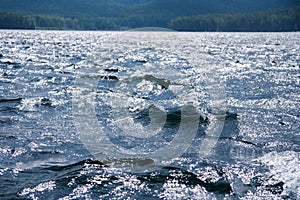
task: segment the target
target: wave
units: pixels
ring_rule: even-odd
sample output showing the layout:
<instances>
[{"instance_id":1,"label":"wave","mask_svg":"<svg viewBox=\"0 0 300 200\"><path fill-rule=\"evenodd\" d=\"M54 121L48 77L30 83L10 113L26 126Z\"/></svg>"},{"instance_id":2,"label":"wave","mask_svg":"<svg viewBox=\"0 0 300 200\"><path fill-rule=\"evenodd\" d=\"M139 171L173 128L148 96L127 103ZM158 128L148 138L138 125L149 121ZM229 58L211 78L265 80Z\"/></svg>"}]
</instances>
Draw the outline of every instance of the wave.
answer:
<instances>
[{"instance_id":1,"label":"wave","mask_svg":"<svg viewBox=\"0 0 300 200\"><path fill-rule=\"evenodd\" d=\"M177 181L179 185L181 184L190 187L200 186L206 189L206 191L216 194L230 194L232 190L230 183L224 176L224 173L219 170L215 165L214 169L219 175L219 179L215 181L216 180L204 180L200 179L198 175L192 172L182 169L175 167L166 167L160 168L156 175L153 175L153 173L142 173L136 174L128 173L124 173L124 171L120 177L120 171L117 169L109 168L103 163L96 160L86 159L69 165L63 166L53 166L45 168L43 170L52 171L59 174L56 175L55 181L63 181L75 179L75 182L82 184L93 184L88 180L92 180L92 177L97 176L101 176L106 177L106 183L112 183L119 179L122 179L123 176L134 176L146 185L162 185L167 182L172 180ZM80 174L85 174L84 172L88 168L90 168L91 172L83 176Z\"/></svg>"},{"instance_id":2,"label":"wave","mask_svg":"<svg viewBox=\"0 0 300 200\"><path fill-rule=\"evenodd\" d=\"M0 103L9 102L19 102L24 98L14 98L10 99L0 99Z\"/></svg>"}]
</instances>

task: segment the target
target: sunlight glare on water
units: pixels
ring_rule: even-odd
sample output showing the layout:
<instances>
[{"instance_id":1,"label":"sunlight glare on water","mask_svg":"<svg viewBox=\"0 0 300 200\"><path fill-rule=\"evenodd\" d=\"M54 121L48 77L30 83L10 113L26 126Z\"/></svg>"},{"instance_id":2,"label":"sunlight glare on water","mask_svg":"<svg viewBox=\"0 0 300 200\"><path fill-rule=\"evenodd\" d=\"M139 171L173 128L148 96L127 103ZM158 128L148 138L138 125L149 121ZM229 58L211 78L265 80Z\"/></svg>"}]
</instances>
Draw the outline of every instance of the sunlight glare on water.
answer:
<instances>
[{"instance_id":1,"label":"sunlight glare on water","mask_svg":"<svg viewBox=\"0 0 300 200\"><path fill-rule=\"evenodd\" d=\"M299 109L300 105L300 33L153 33L156 41L151 48L146 41L139 43L116 43L111 51L106 51L111 44L107 42L113 33L109 32L29 31L15 31L1 30L0 35L0 199L42 199L46 197L52 199L76 199L80 198L101 199L225 199L298 199L300 195L299 187L300 117ZM117 166L110 166L96 159L81 140L74 113L74 97L76 96L86 95L76 103L84 107L87 102L93 106L94 118L103 128L110 142L122 148L132 151L152 152L171 143L180 127L184 113L180 107L187 100L192 100L194 110L199 120L196 134L185 135L193 139L188 148L179 156L166 161L165 165L148 172L138 173L124 171ZM224 127L214 147L208 156L202 157L198 154L203 141L209 138L206 133L210 127L218 122L217 116L218 110L209 104L209 99L218 92L218 84L214 85L202 73L211 71L218 75L225 88L227 106ZM201 66L193 66L187 57L188 53L197 50L213 58ZM125 162L141 165L156 164L155 159L146 158L132 161L127 158L108 160L121 164ZM78 89L76 79L79 73L86 81L81 83L87 85L96 83L96 87L89 91L84 88ZM88 111L81 113L87 123L90 116ZM125 108L130 111L129 114L121 111ZM129 81L127 74L134 75ZM167 38L159 34L170 34ZM150 131L143 131L147 125ZM133 130L141 130L136 135ZM107 56L99 57L104 52ZM213 85L214 90L208 90ZM165 79L166 74L170 79Z\"/></svg>"}]
</instances>

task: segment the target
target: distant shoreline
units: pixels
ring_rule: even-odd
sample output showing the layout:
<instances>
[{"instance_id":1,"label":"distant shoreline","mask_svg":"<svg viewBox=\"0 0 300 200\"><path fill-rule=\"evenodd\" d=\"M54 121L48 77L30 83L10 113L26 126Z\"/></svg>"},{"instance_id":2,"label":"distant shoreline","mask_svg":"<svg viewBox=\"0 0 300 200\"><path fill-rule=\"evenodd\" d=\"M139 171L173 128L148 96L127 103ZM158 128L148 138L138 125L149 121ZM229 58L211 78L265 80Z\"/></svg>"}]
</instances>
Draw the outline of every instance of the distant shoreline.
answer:
<instances>
[{"instance_id":1,"label":"distant shoreline","mask_svg":"<svg viewBox=\"0 0 300 200\"><path fill-rule=\"evenodd\" d=\"M0 28L0 31L54 31L69 32L67 31L74 32L123 32L132 30L133 29L123 30L85 30L59 29L12 29L8 29ZM174 30L174 32L183 33L224 33L299 33L300 31L300 30L294 31L178 31ZM169 32L167 31L134 31L137 32Z\"/></svg>"},{"instance_id":2,"label":"distant shoreline","mask_svg":"<svg viewBox=\"0 0 300 200\"><path fill-rule=\"evenodd\" d=\"M12 29L45 30L77 30L96 31L124 31L142 27L162 27L182 32L296 32L300 31L300 7L294 7L292 8L271 10L252 13L235 13L231 14L227 13L222 13L204 14L192 16L186 16L171 18L169 19L161 18L159 23L153 19L146 16L143 16L146 21L138 22L142 16L137 16L130 21L121 18L114 18L102 17L94 18L66 17L50 15L27 15L12 13L0 13L0 29Z\"/></svg>"}]
</instances>

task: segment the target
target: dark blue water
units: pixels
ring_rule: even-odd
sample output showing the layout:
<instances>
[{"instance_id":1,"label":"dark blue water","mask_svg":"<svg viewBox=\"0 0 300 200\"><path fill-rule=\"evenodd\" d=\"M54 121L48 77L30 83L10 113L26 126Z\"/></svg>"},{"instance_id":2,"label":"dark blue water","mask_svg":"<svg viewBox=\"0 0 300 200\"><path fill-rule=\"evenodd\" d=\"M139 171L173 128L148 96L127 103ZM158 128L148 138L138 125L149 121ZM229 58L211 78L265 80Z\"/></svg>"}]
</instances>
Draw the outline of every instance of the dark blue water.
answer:
<instances>
[{"instance_id":1,"label":"dark blue water","mask_svg":"<svg viewBox=\"0 0 300 200\"><path fill-rule=\"evenodd\" d=\"M300 86L300 33L186 33L138 32L127 35L105 32L15 31L2 31L0 37L0 199L7 199L225 199L300 199ZM100 146L95 149L94 143Z\"/></svg>"}]
</instances>

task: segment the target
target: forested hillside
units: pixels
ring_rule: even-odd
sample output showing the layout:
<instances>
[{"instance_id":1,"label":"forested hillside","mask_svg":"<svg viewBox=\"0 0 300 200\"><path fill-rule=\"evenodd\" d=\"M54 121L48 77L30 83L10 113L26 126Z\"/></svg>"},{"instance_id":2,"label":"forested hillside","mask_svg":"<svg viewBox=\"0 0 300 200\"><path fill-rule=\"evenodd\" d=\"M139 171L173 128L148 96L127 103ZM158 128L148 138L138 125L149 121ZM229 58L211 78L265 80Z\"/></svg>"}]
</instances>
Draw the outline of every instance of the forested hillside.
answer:
<instances>
[{"instance_id":1,"label":"forested hillside","mask_svg":"<svg viewBox=\"0 0 300 200\"><path fill-rule=\"evenodd\" d=\"M170 17L177 16L186 16L209 13L232 12L236 13L239 12L256 12L270 9L294 7L295 6L300 6L300 0L220 0L83 0L6 0L0 0L0 12L10 12L22 14L30 14L53 15L68 17L112 17L134 15L142 14L143 15L167 13Z\"/></svg>"},{"instance_id":2,"label":"forested hillside","mask_svg":"<svg viewBox=\"0 0 300 200\"><path fill-rule=\"evenodd\" d=\"M300 6L295 8L269 11L255 13L239 14L211 14L194 16L184 17L180 17L171 21L169 25L170 28L180 31L300 31Z\"/></svg>"},{"instance_id":3,"label":"forested hillside","mask_svg":"<svg viewBox=\"0 0 300 200\"><path fill-rule=\"evenodd\" d=\"M299 26L295 26L294 20L297 16L295 9L296 6L300 6L300 0L203 0L84 0L0 0L0 28L35 29L64 29L87 30L124 30L137 27L154 26L177 29L175 30L206 31L220 31L224 30L233 31L256 31L272 30L276 31L285 30L298 30ZM276 9L294 8L287 10L276 10ZM282 27L286 23L290 23L286 27ZM262 24L271 24L271 26L265 26ZM286 16L283 12L288 12ZM271 9L275 11L267 11Z\"/></svg>"}]
</instances>

